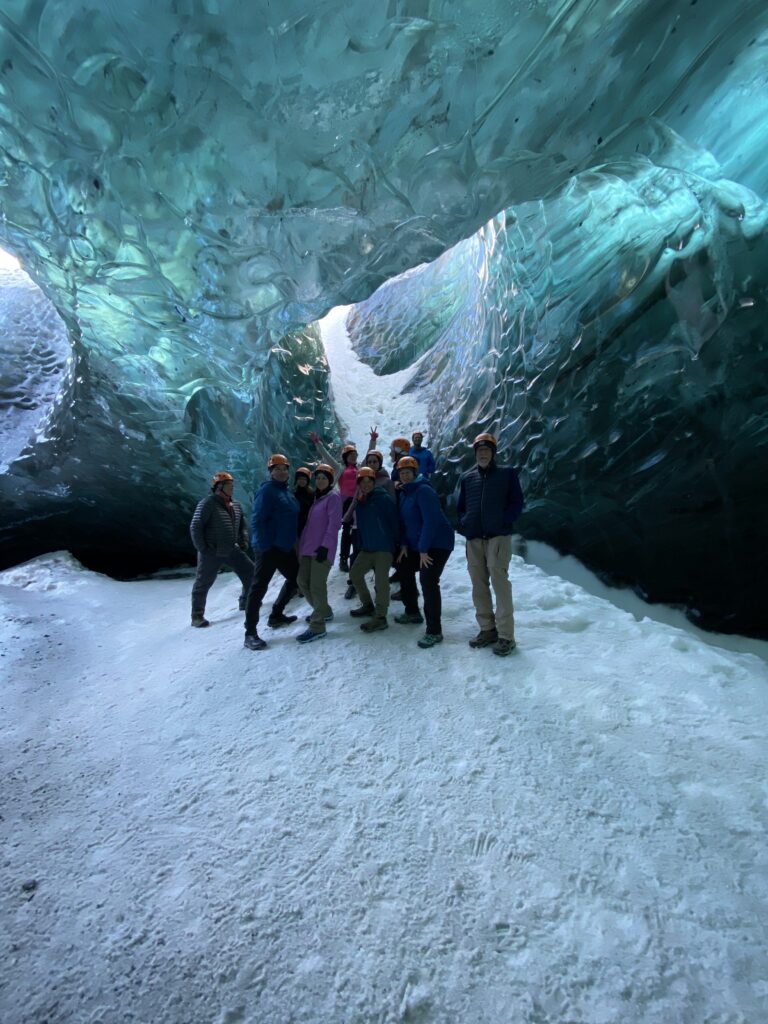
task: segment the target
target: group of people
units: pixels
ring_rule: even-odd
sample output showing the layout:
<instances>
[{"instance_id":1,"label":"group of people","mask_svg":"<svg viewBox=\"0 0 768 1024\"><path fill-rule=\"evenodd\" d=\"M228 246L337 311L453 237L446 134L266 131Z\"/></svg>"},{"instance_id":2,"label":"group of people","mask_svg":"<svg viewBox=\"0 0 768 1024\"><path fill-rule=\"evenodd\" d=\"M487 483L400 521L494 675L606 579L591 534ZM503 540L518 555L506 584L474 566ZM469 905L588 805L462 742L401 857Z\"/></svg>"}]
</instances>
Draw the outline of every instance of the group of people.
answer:
<instances>
[{"instance_id":1,"label":"group of people","mask_svg":"<svg viewBox=\"0 0 768 1024\"><path fill-rule=\"evenodd\" d=\"M420 432L394 439L390 447L391 471L385 470L383 453L375 447L379 435L373 427L363 465L359 466L356 446L344 444L337 462L316 434L309 434L320 459L313 469L300 465L289 488L290 466L287 456L275 452L267 462L269 478L256 492L251 518L250 542L255 558L248 556L249 539L242 507L234 498L234 477L226 471L214 474L210 494L198 503L189 529L199 558L192 593L192 626L209 626L205 613L206 596L220 568L228 564L243 583L238 607L245 612L245 648L258 651L268 646L258 631L263 600L276 571L284 581L266 622L272 630L295 623L298 616L285 613L289 601L300 592L312 608L297 642L306 643L325 638L333 613L328 601L328 577L339 550L339 569L348 575L348 594L360 599L349 615L363 620L359 627L366 634L389 628L390 584L397 580L404 611L393 618L397 624L425 624L425 632L416 643L425 650L443 642L440 577L454 547L454 531L429 480L436 463ZM475 465L461 476L456 530L466 538L467 563L479 633L468 641L472 648L491 647L495 654L506 657L515 647L513 599L509 571L513 525L524 505L516 469L497 464L497 440L491 433L480 433L473 441ZM373 572L373 596L366 577ZM420 585L424 615L418 605Z\"/></svg>"}]
</instances>

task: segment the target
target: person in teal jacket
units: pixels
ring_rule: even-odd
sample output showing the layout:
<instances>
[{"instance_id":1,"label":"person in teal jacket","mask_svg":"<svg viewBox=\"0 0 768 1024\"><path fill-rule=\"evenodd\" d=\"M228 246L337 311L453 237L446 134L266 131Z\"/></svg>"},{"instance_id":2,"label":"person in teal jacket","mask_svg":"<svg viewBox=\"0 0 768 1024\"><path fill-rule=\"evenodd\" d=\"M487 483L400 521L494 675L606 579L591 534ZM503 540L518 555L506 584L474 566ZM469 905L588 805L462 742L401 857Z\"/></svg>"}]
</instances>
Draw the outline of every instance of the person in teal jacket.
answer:
<instances>
[{"instance_id":1,"label":"person in teal jacket","mask_svg":"<svg viewBox=\"0 0 768 1024\"><path fill-rule=\"evenodd\" d=\"M272 609L268 622L269 627L276 628L296 621L297 615L285 615L284 608L297 591L298 560L295 548L298 534L299 503L288 489L289 463L287 457L279 453L271 455L268 462L270 480L261 485L255 496L251 522L251 542L255 554L254 573L246 604L244 646L251 650L262 650L268 645L257 633L261 604L276 570L284 576L285 582Z\"/></svg>"},{"instance_id":2,"label":"person in teal jacket","mask_svg":"<svg viewBox=\"0 0 768 1024\"><path fill-rule=\"evenodd\" d=\"M359 552L350 572L350 577L360 600L360 606L349 611L351 616L369 618L359 628L368 633L388 628L387 615L390 597L389 574L394 554L398 547L400 530L396 504L385 488L377 487L376 472L372 467L362 467L358 472L358 494L354 505L358 534ZM376 600L374 604L364 576L370 569L374 571Z\"/></svg>"},{"instance_id":3,"label":"person in teal jacket","mask_svg":"<svg viewBox=\"0 0 768 1024\"><path fill-rule=\"evenodd\" d=\"M403 624L423 622L418 606L418 594L415 577L418 571L423 599L427 633L417 642L421 648L431 648L442 641L440 577L454 546L454 530L442 511L437 494L427 481L417 476L419 468L417 460L411 456L403 456L398 464L401 485L399 507L401 531L401 547L398 559L402 597L405 609L403 614L395 617L395 621Z\"/></svg>"}]
</instances>

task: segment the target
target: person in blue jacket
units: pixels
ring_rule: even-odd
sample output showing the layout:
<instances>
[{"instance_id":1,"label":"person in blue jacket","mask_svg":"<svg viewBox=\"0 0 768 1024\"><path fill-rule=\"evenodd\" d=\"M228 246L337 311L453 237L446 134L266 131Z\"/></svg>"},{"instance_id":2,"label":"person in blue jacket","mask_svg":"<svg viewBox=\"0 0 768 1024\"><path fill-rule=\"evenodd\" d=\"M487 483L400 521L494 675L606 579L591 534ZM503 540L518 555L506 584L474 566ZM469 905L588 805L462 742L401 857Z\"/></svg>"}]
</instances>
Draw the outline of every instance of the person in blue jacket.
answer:
<instances>
[{"instance_id":1,"label":"person in blue jacket","mask_svg":"<svg viewBox=\"0 0 768 1024\"><path fill-rule=\"evenodd\" d=\"M457 506L458 532L466 537L466 554L479 633L468 642L471 648L491 647L495 655L508 656L516 647L512 588L508 573L512 550L512 534L515 520L523 510L524 500L517 473L513 467L496 465L497 441L491 433L481 433L473 441L476 465L462 475ZM491 595L491 585L496 599L495 611Z\"/></svg>"},{"instance_id":2,"label":"person in blue jacket","mask_svg":"<svg viewBox=\"0 0 768 1024\"><path fill-rule=\"evenodd\" d=\"M357 475L359 493L353 505L357 523L359 551L350 571L350 577L360 600L360 606L349 611L351 616L369 618L359 628L367 633L388 628L387 616L390 597L389 574L394 555L399 546L400 529L396 503L385 487L377 487L377 473L373 468L365 466L359 469ZM370 569L374 571L376 600L374 604L364 576Z\"/></svg>"},{"instance_id":3,"label":"person in blue jacket","mask_svg":"<svg viewBox=\"0 0 768 1024\"><path fill-rule=\"evenodd\" d=\"M409 453L412 457L416 458L419 464L421 476L426 480L435 472L436 465L434 457L431 451L427 448L422 447L423 438L423 434L417 431L412 434L412 444Z\"/></svg>"},{"instance_id":4,"label":"person in blue jacket","mask_svg":"<svg viewBox=\"0 0 768 1024\"><path fill-rule=\"evenodd\" d=\"M427 633L417 642L421 648L431 648L442 641L440 577L454 546L454 531L443 512L437 494L427 481L417 476L419 464L413 456L403 456L398 463L401 487L400 492L399 512L401 529L401 547L398 559L402 595L405 611L394 619L399 623L419 623L423 621L418 609L418 595L415 576L418 571L423 598Z\"/></svg>"},{"instance_id":5,"label":"person in blue jacket","mask_svg":"<svg viewBox=\"0 0 768 1024\"><path fill-rule=\"evenodd\" d=\"M261 485L255 496L251 521L251 543L255 554L254 573L246 604L244 647L253 650L262 650L268 645L257 633L261 604L275 572L279 571L286 580L268 618L268 625L273 628L296 622L296 615L285 615L284 610L288 602L297 592L298 560L295 546L298 535L299 503L288 488L290 462L283 454L272 454L268 461L269 480Z\"/></svg>"}]
</instances>

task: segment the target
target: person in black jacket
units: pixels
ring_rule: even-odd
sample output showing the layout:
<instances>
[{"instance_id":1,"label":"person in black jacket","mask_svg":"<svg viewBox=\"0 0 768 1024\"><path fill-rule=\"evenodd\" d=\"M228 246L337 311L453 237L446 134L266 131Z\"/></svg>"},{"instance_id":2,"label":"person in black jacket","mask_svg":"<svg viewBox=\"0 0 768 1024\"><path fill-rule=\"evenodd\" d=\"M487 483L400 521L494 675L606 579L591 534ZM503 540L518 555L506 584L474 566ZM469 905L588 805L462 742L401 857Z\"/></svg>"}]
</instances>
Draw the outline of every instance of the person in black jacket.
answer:
<instances>
[{"instance_id":1,"label":"person in black jacket","mask_svg":"<svg viewBox=\"0 0 768 1024\"><path fill-rule=\"evenodd\" d=\"M239 602L240 610L244 608L253 573L253 563L245 552L248 547L248 536L242 509L239 501L233 501L234 477L227 472L218 472L212 477L211 493L197 504L190 526L190 534L197 553L197 571L192 591L191 625L195 627L206 627L211 624L204 616L207 595L220 569L228 564L238 575L242 584L242 590Z\"/></svg>"},{"instance_id":2,"label":"person in black jacket","mask_svg":"<svg viewBox=\"0 0 768 1024\"><path fill-rule=\"evenodd\" d=\"M497 440L490 433L480 433L473 442L476 465L461 477L457 511L459 532L466 537L467 562L479 632L469 643L472 648L491 646L495 655L506 656L515 648L514 613L511 582L508 573L512 550L511 539L514 521L523 509L524 501L517 473L512 467L497 466L496 462ZM496 599L495 612L491 593L491 585Z\"/></svg>"},{"instance_id":3,"label":"person in black jacket","mask_svg":"<svg viewBox=\"0 0 768 1024\"><path fill-rule=\"evenodd\" d=\"M314 491L310 484L312 473L310 469L302 466L297 469L294 475L294 486L293 493L299 504L298 535L300 536L306 524L307 519L314 500Z\"/></svg>"}]
</instances>

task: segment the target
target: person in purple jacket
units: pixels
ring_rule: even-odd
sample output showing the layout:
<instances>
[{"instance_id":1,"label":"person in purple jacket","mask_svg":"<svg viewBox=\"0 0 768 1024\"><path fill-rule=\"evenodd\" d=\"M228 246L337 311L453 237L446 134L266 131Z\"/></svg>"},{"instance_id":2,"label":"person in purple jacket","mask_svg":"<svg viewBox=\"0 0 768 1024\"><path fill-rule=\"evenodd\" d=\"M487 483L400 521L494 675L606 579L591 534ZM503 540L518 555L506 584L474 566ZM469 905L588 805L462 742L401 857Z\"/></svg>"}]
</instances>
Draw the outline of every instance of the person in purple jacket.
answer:
<instances>
[{"instance_id":1,"label":"person in purple jacket","mask_svg":"<svg viewBox=\"0 0 768 1024\"><path fill-rule=\"evenodd\" d=\"M334 470L330 465L320 463L315 469L315 491L313 504L309 512L306 524L299 539L299 561L298 586L312 607L308 629L297 636L298 643L306 643L326 637L326 622L332 618L332 612L328 603L327 581L330 570L334 563L342 514L342 497L333 490Z\"/></svg>"}]
</instances>

